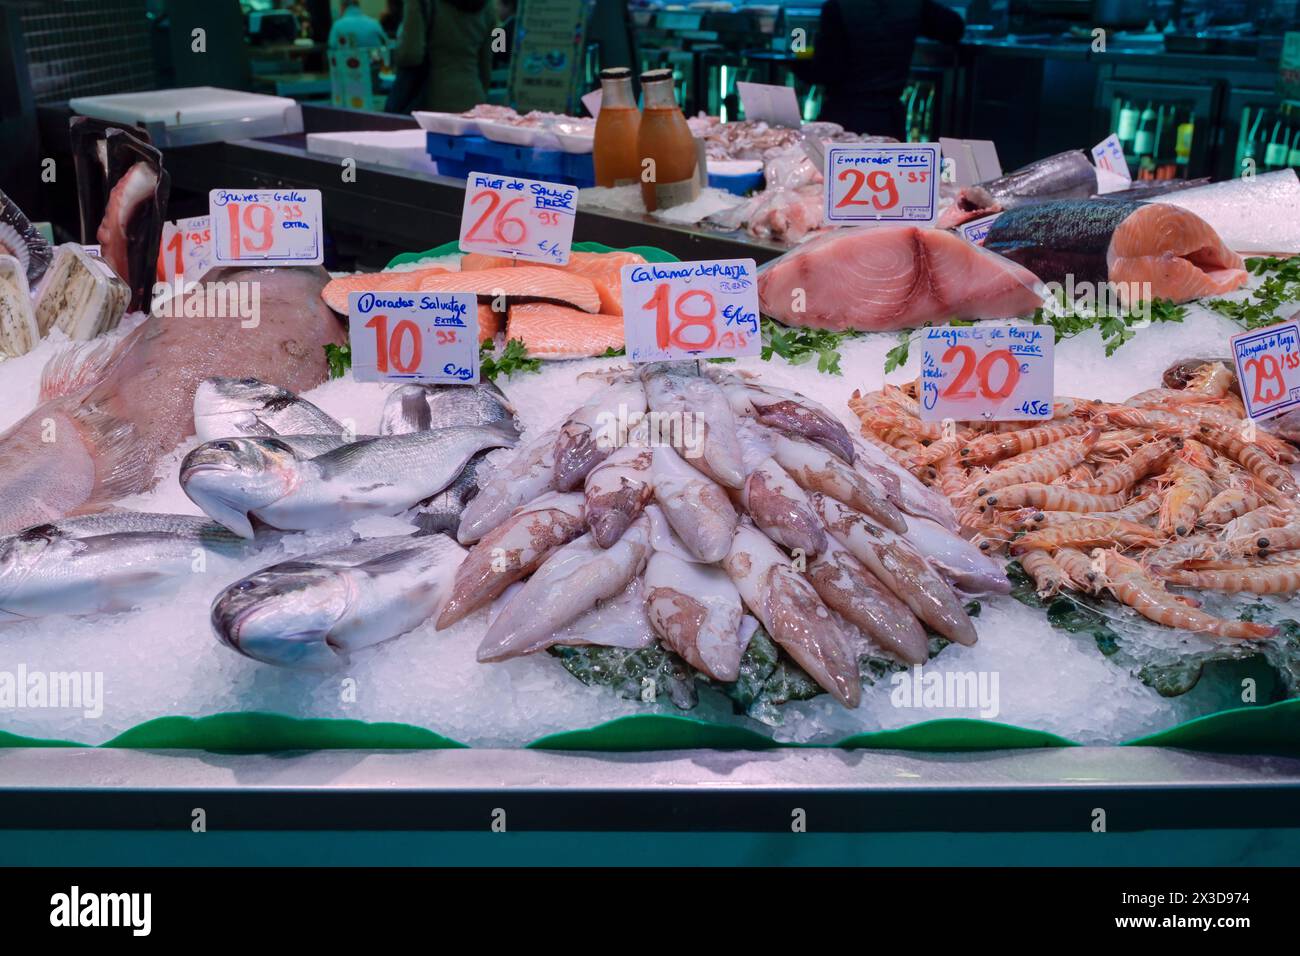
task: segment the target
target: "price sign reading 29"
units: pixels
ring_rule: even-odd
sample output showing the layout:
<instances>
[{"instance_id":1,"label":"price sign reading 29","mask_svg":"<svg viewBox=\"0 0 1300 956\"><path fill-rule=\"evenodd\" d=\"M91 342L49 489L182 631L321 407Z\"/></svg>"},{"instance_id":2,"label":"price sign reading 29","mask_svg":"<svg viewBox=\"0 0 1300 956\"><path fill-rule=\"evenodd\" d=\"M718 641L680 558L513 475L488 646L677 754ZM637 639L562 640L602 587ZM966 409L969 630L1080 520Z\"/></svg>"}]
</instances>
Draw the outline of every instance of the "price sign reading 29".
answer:
<instances>
[{"instance_id":1,"label":"price sign reading 29","mask_svg":"<svg viewBox=\"0 0 1300 956\"><path fill-rule=\"evenodd\" d=\"M930 225L936 221L941 148L936 144L861 144L829 147L825 154L825 220L831 224L893 224Z\"/></svg>"},{"instance_id":2,"label":"price sign reading 29","mask_svg":"<svg viewBox=\"0 0 1300 956\"><path fill-rule=\"evenodd\" d=\"M319 190L302 189L246 190L216 189L211 191L209 204L212 233L211 256L214 265L247 264L265 266L279 266L320 264L323 260L323 240L321 194Z\"/></svg>"},{"instance_id":3,"label":"price sign reading 29","mask_svg":"<svg viewBox=\"0 0 1300 956\"><path fill-rule=\"evenodd\" d=\"M690 262L647 263L622 267L621 276L627 356L634 362L750 356L761 354L755 261L751 259Z\"/></svg>"},{"instance_id":4,"label":"price sign reading 29","mask_svg":"<svg viewBox=\"0 0 1300 956\"><path fill-rule=\"evenodd\" d=\"M1253 419L1267 419L1300 407L1300 323L1291 321L1260 330L1237 334L1231 341L1241 394L1249 417Z\"/></svg>"},{"instance_id":5,"label":"price sign reading 29","mask_svg":"<svg viewBox=\"0 0 1300 956\"><path fill-rule=\"evenodd\" d=\"M462 251L508 256L555 265L565 265L569 260L577 203L577 187L500 175L471 172L467 178L459 245Z\"/></svg>"},{"instance_id":6,"label":"price sign reading 29","mask_svg":"<svg viewBox=\"0 0 1300 956\"><path fill-rule=\"evenodd\" d=\"M921 416L923 421L1015 421L1051 419L1053 410L1053 335L1045 335L1041 327L994 325L963 327L940 327L923 330L921 379Z\"/></svg>"},{"instance_id":7,"label":"price sign reading 29","mask_svg":"<svg viewBox=\"0 0 1300 956\"><path fill-rule=\"evenodd\" d=\"M354 378L360 381L413 381L443 384L475 383L479 376L477 298L473 293L355 292L349 295L349 334Z\"/></svg>"}]
</instances>

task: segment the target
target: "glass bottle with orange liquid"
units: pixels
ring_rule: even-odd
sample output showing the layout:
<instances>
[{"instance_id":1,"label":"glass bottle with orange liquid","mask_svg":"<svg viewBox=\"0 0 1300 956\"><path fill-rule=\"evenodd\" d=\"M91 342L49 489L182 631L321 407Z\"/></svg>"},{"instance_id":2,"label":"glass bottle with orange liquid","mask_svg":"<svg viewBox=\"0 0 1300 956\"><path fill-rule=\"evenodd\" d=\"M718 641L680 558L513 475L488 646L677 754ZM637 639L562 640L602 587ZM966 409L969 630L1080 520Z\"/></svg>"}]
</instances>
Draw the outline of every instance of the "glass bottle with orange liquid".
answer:
<instances>
[{"instance_id":1,"label":"glass bottle with orange liquid","mask_svg":"<svg viewBox=\"0 0 1300 956\"><path fill-rule=\"evenodd\" d=\"M644 106L637 141L638 172L644 205L648 212L695 200L699 193L695 142L685 118L675 99L672 70L661 69L641 73ZM647 159L653 160L653 165L646 164Z\"/></svg>"},{"instance_id":2,"label":"glass bottle with orange liquid","mask_svg":"<svg viewBox=\"0 0 1300 956\"><path fill-rule=\"evenodd\" d=\"M596 185L606 187L629 185L639 181L637 140L641 117L634 98L631 83L631 70L627 68L602 69L600 76L602 89L601 106L596 122L593 147L593 160Z\"/></svg>"}]
</instances>

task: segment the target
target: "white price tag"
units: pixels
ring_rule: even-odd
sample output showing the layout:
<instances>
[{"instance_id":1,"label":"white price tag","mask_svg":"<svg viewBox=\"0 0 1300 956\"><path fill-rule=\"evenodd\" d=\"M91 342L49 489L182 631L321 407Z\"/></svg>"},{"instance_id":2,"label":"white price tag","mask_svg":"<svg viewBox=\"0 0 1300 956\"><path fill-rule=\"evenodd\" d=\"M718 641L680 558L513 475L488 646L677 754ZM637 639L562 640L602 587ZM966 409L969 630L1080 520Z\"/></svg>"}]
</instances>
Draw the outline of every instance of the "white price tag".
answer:
<instances>
[{"instance_id":1,"label":"white price tag","mask_svg":"<svg viewBox=\"0 0 1300 956\"><path fill-rule=\"evenodd\" d=\"M933 225L937 217L937 203L940 167L940 148L936 143L923 144L883 144L833 145L826 150L825 181L825 219L828 223Z\"/></svg>"},{"instance_id":2,"label":"white price tag","mask_svg":"<svg viewBox=\"0 0 1300 956\"><path fill-rule=\"evenodd\" d=\"M1231 346L1241 394L1249 418L1262 421L1300 407L1300 322L1293 320L1278 325L1233 336Z\"/></svg>"},{"instance_id":3,"label":"white price tag","mask_svg":"<svg viewBox=\"0 0 1300 956\"><path fill-rule=\"evenodd\" d=\"M321 194L319 190L287 189L247 190L215 189L210 191L209 202L212 231L212 265L219 266L237 264L266 266L319 265L323 260L323 238Z\"/></svg>"},{"instance_id":4,"label":"white price tag","mask_svg":"<svg viewBox=\"0 0 1300 956\"><path fill-rule=\"evenodd\" d=\"M566 264L569 259L577 205L577 187L494 174L471 172L467 178L459 242L461 252L475 252L516 257L558 265Z\"/></svg>"},{"instance_id":5,"label":"white price tag","mask_svg":"<svg viewBox=\"0 0 1300 956\"><path fill-rule=\"evenodd\" d=\"M593 117L598 117L603 101L603 90L597 89L582 96L581 101L589 113Z\"/></svg>"},{"instance_id":6,"label":"white price tag","mask_svg":"<svg viewBox=\"0 0 1300 956\"><path fill-rule=\"evenodd\" d=\"M992 224L1001 214L1000 212L967 221L958 226L957 231L961 237L974 244L982 246Z\"/></svg>"},{"instance_id":7,"label":"white price tag","mask_svg":"<svg viewBox=\"0 0 1300 956\"><path fill-rule=\"evenodd\" d=\"M1001 177L1002 172L995 145L992 141L968 140L940 137L939 142L944 158L944 165L948 166L950 160L954 174L952 180L957 186L966 187Z\"/></svg>"},{"instance_id":8,"label":"white price tag","mask_svg":"<svg viewBox=\"0 0 1300 956\"><path fill-rule=\"evenodd\" d=\"M1052 418L1054 387L1054 338L1049 327L982 324L968 327L935 327L922 330L921 413L922 421L1007 421L1046 420Z\"/></svg>"},{"instance_id":9,"label":"white price tag","mask_svg":"<svg viewBox=\"0 0 1300 956\"><path fill-rule=\"evenodd\" d=\"M207 216L200 216L164 223L160 251L165 281L171 285L179 275L189 282L199 281L212 267L211 219Z\"/></svg>"},{"instance_id":10,"label":"white price tag","mask_svg":"<svg viewBox=\"0 0 1300 956\"><path fill-rule=\"evenodd\" d=\"M796 92L791 86L738 82L736 85L746 120L766 122L771 125L798 129L803 123Z\"/></svg>"},{"instance_id":11,"label":"white price tag","mask_svg":"<svg viewBox=\"0 0 1300 956\"><path fill-rule=\"evenodd\" d=\"M730 357L757 356L761 351L755 260L748 259L653 263L624 266L621 272L626 348L627 357L634 362Z\"/></svg>"},{"instance_id":12,"label":"white price tag","mask_svg":"<svg viewBox=\"0 0 1300 956\"><path fill-rule=\"evenodd\" d=\"M1117 134L1113 133L1092 149L1092 155L1099 174L1099 184L1103 187L1100 191L1105 192L1126 188L1131 181L1131 173ZM1108 184L1112 188L1105 188Z\"/></svg>"},{"instance_id":13,"label":"white price tag","mask_svg":"<svg viewBox=\"0 0 1300 956\"><path fill-rule=\"evenodd\" d=\"M355 292L349 295L349 329L353 377L360 381L413 381L443 384L475 383L479 377L478 309L477 296L471 293Z\"/></svg>"}]
</instances>

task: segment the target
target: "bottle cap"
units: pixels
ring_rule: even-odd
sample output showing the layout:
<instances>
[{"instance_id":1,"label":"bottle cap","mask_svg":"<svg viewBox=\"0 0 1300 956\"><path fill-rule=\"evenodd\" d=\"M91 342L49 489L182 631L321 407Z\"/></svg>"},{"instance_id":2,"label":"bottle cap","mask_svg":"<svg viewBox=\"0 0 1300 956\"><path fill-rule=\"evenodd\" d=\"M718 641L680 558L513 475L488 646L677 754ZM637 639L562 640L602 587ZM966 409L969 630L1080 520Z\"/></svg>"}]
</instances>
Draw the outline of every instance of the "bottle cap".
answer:
<instances>
[{"instance_id":1,"label":"bottle cap","mask_svg":"<svg viewBox=\"0 0 1300 956\"><path fill-rule=\"evenodd\" d=\"M640 78L642 83L651 83L656 82L671 81L673 77L673 71L670 69L657 69L648 71L642 73Z\"/></svg>"},{"instance_id":2,"label":"bottle cap","mask_svg":"<svg viewBox=\"0 0 1300 956\"><path fill-rule=\"evenodd\" d=\"M632 71L626 67L616 67L602 70L599 75L600 80L609 80L631 78Z\"/></svg>"}]
</instances>

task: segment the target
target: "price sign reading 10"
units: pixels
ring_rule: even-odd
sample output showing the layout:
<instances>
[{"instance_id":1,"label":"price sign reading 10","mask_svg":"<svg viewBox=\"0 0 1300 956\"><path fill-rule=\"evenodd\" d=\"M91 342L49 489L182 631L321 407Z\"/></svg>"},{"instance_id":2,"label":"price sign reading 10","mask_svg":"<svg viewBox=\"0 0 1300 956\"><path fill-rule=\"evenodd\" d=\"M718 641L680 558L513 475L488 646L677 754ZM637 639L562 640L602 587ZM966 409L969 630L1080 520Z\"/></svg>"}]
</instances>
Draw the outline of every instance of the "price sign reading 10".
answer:
<instances>
[{"instance_id":1,"label":"price sign reading 10","mask_svg":"<svg viewBox=\"0 0 1300 956\"><path fill-rule=\"evenodd\" d=\"M360 381L414 381L444 384L474 383L479 378L479 358L477 298L473 293L355 292L349 295L349 330L353 377Z\"/></svg>"},{"instance_id":2,"label":"price sign reading 10","mask_svg":"<svg viewBox=\"0 0 1300 956\"><path fill-rule=\"evenodd\" d=\"M215 266L239 263L273 266L319 264L323 261L323 236L320 191L304 189L248 190L213 189L209 203L212 232L212 259Z\"/></svg>"},{"instance_id":3,"label":"price sign reading 10","mask_svg":"<svg viewBox=\"0 0 1300 956\"><path fill-rule=\"evenodd\" d=\"M621 274L626 347L628 357L634 362L752 356L760 355L761 348L755 262L751 259L692 262L647 263L623 267Z\"/></svg>"},{"instance_id":4,"label":"price sign reading 10","mask_svg":"<svg viewBox=\"0 0 1300 956\"><path fill-rule=\"evenodd\" d=\"M968 327L939 327L922 330L921 418L925 421L1015 421L1051 419L1053 412L1053 335L1045 335L1040 327L983 325Z\"/></svg>"}]
</instances>

